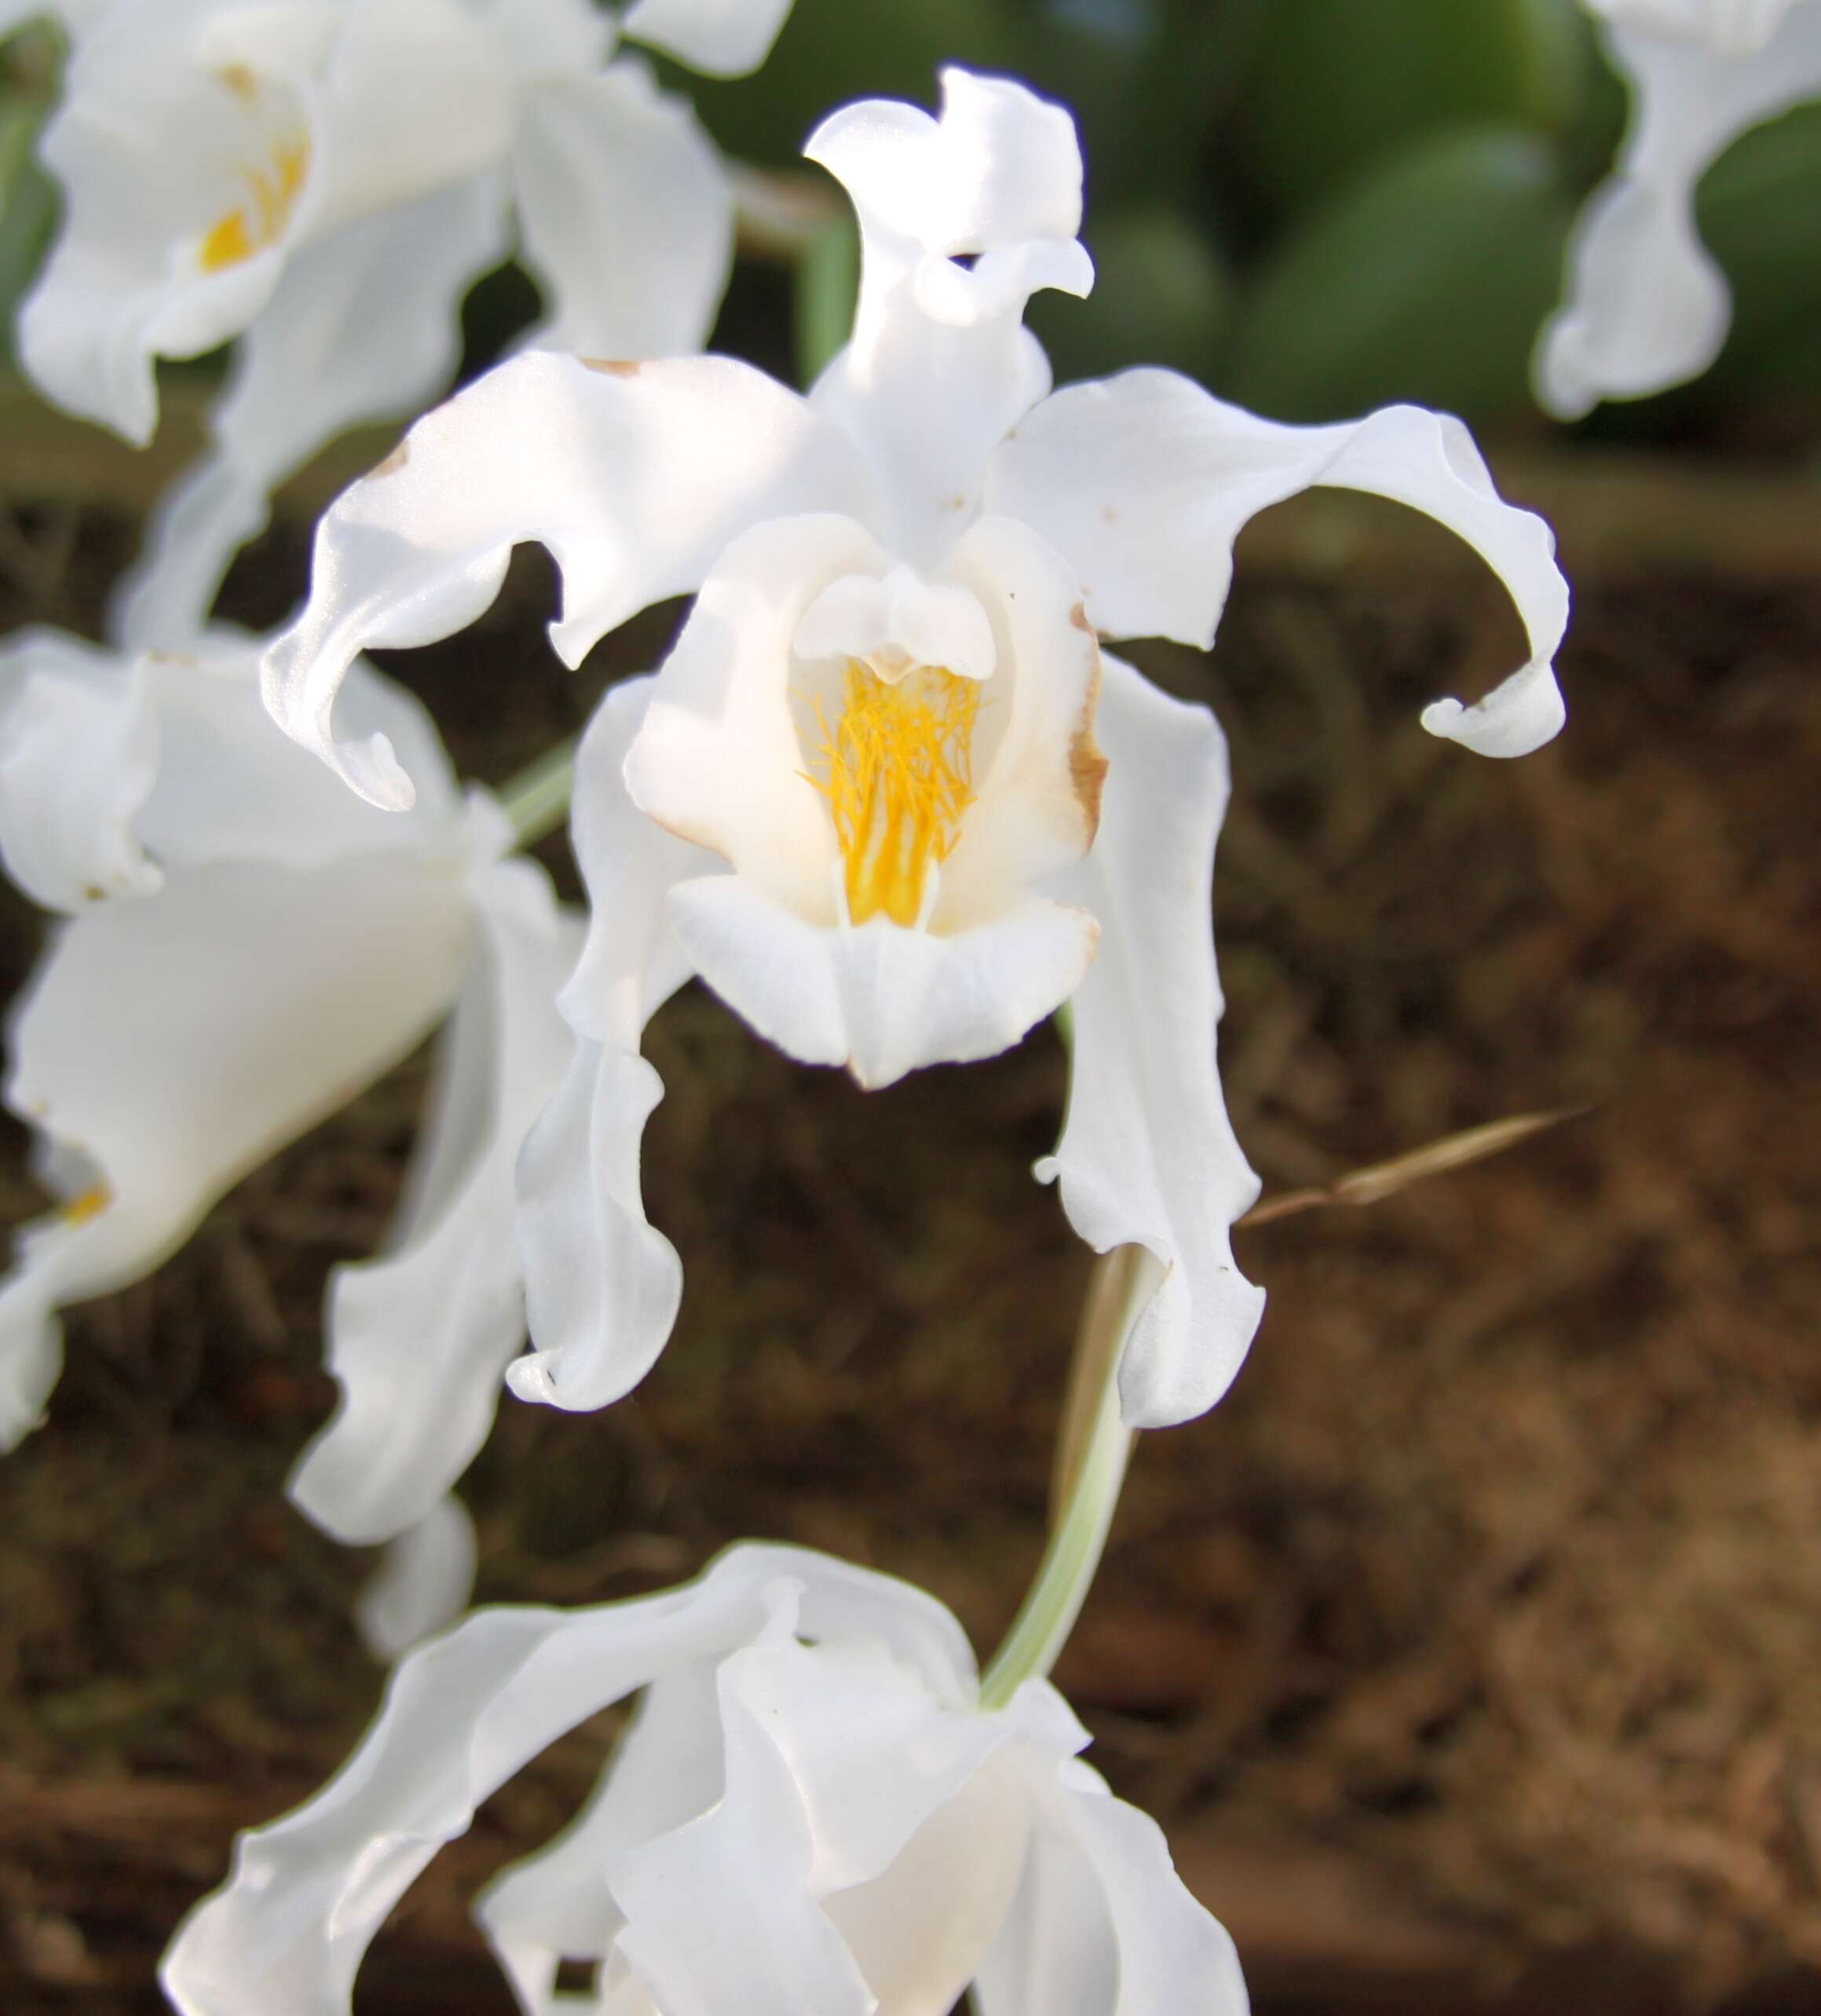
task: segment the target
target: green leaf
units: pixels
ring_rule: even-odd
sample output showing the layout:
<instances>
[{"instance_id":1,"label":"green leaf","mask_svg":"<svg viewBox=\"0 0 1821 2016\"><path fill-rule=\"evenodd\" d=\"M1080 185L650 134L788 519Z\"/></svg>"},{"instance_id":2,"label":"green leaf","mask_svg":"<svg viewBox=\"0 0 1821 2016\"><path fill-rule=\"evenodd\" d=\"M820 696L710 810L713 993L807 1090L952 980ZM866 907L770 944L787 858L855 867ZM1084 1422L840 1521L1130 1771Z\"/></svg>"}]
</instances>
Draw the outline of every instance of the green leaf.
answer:
<instances>
[{"instance_id":1,"label":"green leaf","mask_svg":"<svg viewBox=\"0 0 1821 2016\"><path fill-rule=\"evenodd\" d=\"M35 159L34 148L47 108L28 102L0 103L0 328L9 348L17 304L35 280L55 228L59 208L57 189Z\"/></svg>"},{"instance_id":2,"label":"green leaf","mask_svg":"<svg viewBox=\"0 0 1821 2016\"><path fill-rule=\"evenodd\" d=\"M1733 283L1735 309L1732 331L1711 381L1715 390L1821 390L1821 104L1809 104L1745 134L1711 170L1698 192L1695 217L1701 236Z\"/></svg>"},{"instance_id":3,"label":"green leaf","mask_svg":"<svg viewBox=\"0 0 1821 2016\"><path fill-rule=\"evenodd\" d=\"M1283 243L1258 274L1242 301L1218 382L1223 393L1274 416L1293 420L1337 419L1391 400L1410 399L1481 417L1527 401L1527 358L1539 324L1557 295L1563 247L1574 207L1549 143L1518 127L1479 126L1425 140L1342 192Z\"/></svg>"},{"instance_id":4,"label":"green leaf","mask_svg":"<svg viewBox=\"0 0 1821 2016\"><path fill-rule=\"evenodd\" d=\"M1567 129L1581 112L1589 73L1590 35L1572 0L1278 0L1271 13L1238 126L1244 167L1265 198L1282 211L1300 211L1427 134L1468 121L1506 121L1552 133Z\"/></svg>"},{"instance_id":5,"label":"green leaf","mask_svg":"<svg viewBox=\"0 0 1821 2016\"><path fill-rule=\"evenodd\" d=\"M1180 211L1160 205L1143 205L1090 216L1084 237L1097 269L1094 291L1083 302L1051 291L1033 296L1026 317L1050 353L1058 382L1100 375L1137 364L1165 364L1205 379L1214 360L1230 312L1232 291L1226 271L1206 234Z\"/></svg>"}]
</instances>

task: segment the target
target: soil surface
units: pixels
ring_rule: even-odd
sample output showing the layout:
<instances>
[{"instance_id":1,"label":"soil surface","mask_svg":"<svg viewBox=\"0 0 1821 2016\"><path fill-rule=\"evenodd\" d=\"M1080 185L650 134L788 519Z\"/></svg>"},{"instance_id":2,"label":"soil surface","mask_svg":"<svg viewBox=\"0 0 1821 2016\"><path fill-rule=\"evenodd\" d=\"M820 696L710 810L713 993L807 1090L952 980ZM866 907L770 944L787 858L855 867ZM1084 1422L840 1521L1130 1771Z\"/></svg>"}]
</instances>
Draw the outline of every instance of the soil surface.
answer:
<instances>
[{"instance_id":1,"label":"soil surface","mask_svg":"<svg viewBox=\"0 0 1821 2016\"><path fill-rule=\"evenodd\" d=\"M1520 763L1484 763L1421 732L1416 709L1435 693L1481 690L1523 654L1497 586L1421 544L1366 565L1298 564L1282 543L1246 557L1216 652L1136 651L1162 684L1214 705L1232 738L1237 792L1216 876L1230 1102L1268 1197L1516 1112L1572 1107L1578 1115L1499 1158L1358 1209L1317 1209L1241 1232L1241 1261L1271 1297L1252 1357L1222 1407L1140 1445L1103 1574L1059 1673L1115 1787L1165 1824L1186 1877L1235 1932L1261 2012L1815 2010L1821 1992L1821 1260L1815 1251L1821 1092L1821 587L1602 563L1581 588L1563 668L1572 718L1558 743ZM481 1595L583 1601L668 1584L746 1534L820 1546L927 1582L991 1648L1040 1549L1051 1438L1088 1258L1029 1167L1055 1138L1064 1056L1048 1030L989 1065L926 1071L880 1095L785 1061L695 989L660 1015L649 1046L667 1091L646 1140L647 1207L683 1255L686 1293L675 1340L634 1397L594 1418L506 1404L466 1488L482 1533ZM317 1319L326 1269L373 1247L397 1193L426 1076L419 1056L243 1184L153 1280L69 1318L68 1369L46 1427L0 1468L0 2010L115 2016L159 2007L150 1970L178 1915L224 1872L232 1831L302 1797L346 1754L380 1689L349 1621L370 1557L338 1550L287 1507L282 1480L331 1402ZM429 698L463 768L498 781L578 723L610 673L654 660L671 617L651 618L570 675L542 641L550 572L527 556L495 611L463 639L390 662ZM463 1915L484 1875L573 1809L606 1729L566 1742L503 1794L410 1894L363 1976L363 2012L477 2016L508 2009ZM6 521L0 618L90 629L130 529L62 507ZM270 621L302 580L302 543L280 530L242 562L231 610ZM39 928L15 900L0 945L9 987L27 975ZM13 1128L0 1185L9 1222L38 1202ZM575 887L560 838L540 854Z\"/></svg>"}]
</instances>

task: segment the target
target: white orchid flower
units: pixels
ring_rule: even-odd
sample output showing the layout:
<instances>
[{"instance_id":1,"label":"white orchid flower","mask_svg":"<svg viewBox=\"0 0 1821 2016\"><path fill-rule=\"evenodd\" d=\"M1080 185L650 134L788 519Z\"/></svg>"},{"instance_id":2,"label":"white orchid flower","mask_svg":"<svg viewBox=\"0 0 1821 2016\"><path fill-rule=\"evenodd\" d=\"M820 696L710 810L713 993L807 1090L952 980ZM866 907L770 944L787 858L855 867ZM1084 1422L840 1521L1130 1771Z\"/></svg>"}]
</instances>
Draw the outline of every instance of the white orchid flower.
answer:
<instances>
[{"instance_id":1,"label":"white orchid flower","mask_svg":"<svg viewBox=\"0 0 1821 2016\"><path fill-rule=\"evenodd\" d=\"M1814 0L1583 0L1600 19L1605 48L1633 91L1633 114L1614 173L1591 197L1578 220L1567 254L1568 298L1543 329L1534 364L1538 399L1560 419L1578 419L1604 398L1637 398L1699 377L1720 353L1732 313L1727 280L1696 235L1694 190L1704 171L1744 131L1821 93L1821 6Z\"/></svg>"},{"instance_id":2,"label":"white orchid flower","mask_svg":"<svg viewBox=\"0 0 1821 2016\"><path fill-rule=\"evenodd\" d=\"M481 1611L399 1667L374 1727L340 1775L295 1813L240 1838L230 1882L192 1913L164 1957L162 1985L181 2016L344 2016L364 1949L407 1886L502 1783L584 1718L642 1689L641 1705L581 1815L547 1848L505 1873L477 1901L476 1912L528 2016L582 2007L636 2016L944 2016L971 1983L982 2016L1240 2016L1248 2000L1231 1941L1176 1876L1161 1832L1078 1759L1088 1736L1048 1681L1027 1680L1002 1709L983 1708L968 1642L947 1609L911 1586L801 1550L750 1543L731 1550L693 1584L645 1598L576 1610L506 1606ZM596 1969L585 1996L556 1985L563 1960Z\"/></svg>"},{"instance_id":3,"label":"white orchid flower","mask_svg":"<svg viewBox=\"0 0 1821 2016\"><path fill-rule=\"evenodd\" d=\"M268 702L283 725L377 805L410 804L409 762L336 718L342 670L367 643L419 644L473 621L497 593L514 541L541 539L565 576L556 648L574 664L602 635L651 602L693 591L694 609L660 674L611 693L580 756L574 835L594 906L589 946L563 1004L583 1041L566 1083L528 1144L521 1180L535 1355L513 1368L518 1392L587 1408L627 1390L661 1348L676 1306L677 1259L638 1205L638 1137L659 1087L637 1050L645 1020L693 972L794 1057L847 1066L864 1085L1002 1050L1065 1000L1073 1001L1073 1072L1063 1138L1040 1170L1095 1247L1143 1243L1162 1261L1161 1284L1125 1356L1122 1392L1133 1425L1184 1420L1216 1400L1244 1357L1263 1300L1234 1267L1227 1229L1256 1191L1227 1120L1216 1070L1210 864L1227 792L1224 744L1209 711L1170 700L1099 647L1099 633L1210 642L1227 594L1234 536L1252 513L1314 483L1373 490L1428 512L1477 545L1509 586L1529 632L1531 661L1477 705L1436 702L1424 725L1490 754L1518 755L1556 732L1563 710L1551 668L1567 600L1541 521L1502 503L1459 422L1404 406L1345 426L1283 427L1224 404L1174 372L1146 369L1050 394L1047 361L1020 318L1035 287L1087 291L1079 150L1069 115L1013 83L948 71L941 119L888 101L838 112L807 147L848 186L864 236L863 279L853 339L805 400L746 364L718 357L637 364L535 353L506 363L415 426L397 454L339 499L319 527L312 599L267 658Z\"/></svg>"},{"instance_id":4,"label":"white orchid flower","mask_svg":"<svg viewBox=\"0 0 1821 2016\"><path fill-rule=\"evenodd\" d=\"M216 636L198 658L115 654L52 632L29 632L0 652L0 857L23 890L64 917L12 1018L8 1106L35 1131L38 1169L60 1203L18 1237L14 1268L0 1283L0 1447L37 1426L61 1363L58 1307L122 1287L157 1268L232 1183L373 1081L449 1015L423 1141L388 1252L337 1271L328 1299L329 1364L343 1389L340 1410L299 1465L291 1493L314 1520L346 1542L379 1542L433 1520L408 1565L421 1614L459 1578L425 1568L455 1560L455 1514L438 1504L487 1435L505 1366L524 1339L522 1286L512 1234L513 1165L530 1123L561 1078L571 1040L553 1004L579 938L535 863L501 858L511 833L497 804L478 792L464 803L428 719L409 695L361 665L347 692L355 712L408 748L421 794L410 816L390 818L358 802L272 729L258 697L257 646Z\"/></svg>"},{"instance_id":5,"label":"white orchid flower","mask_svg":"<svg viewBox=\"0 0 1821 2016\"><path fill-rule=\"evenodd\" d=\"M265 523L270 489L329 437L358 421L414 412L446 386L459 354L456 307L470 282L501 261L511 240L550 299L549 341L650 357L698 348L712 321L732 258L732 198L717 155L685 101L658 91L642 58L614 55L615 18L583 0L116 0L81 29L42 154L66 195L65 229L20 321L21 360L48 397L143 445L157 424L156 357L188 357L242 337L212 427L211 448L155 514L145 558L120 608L122 641L163 647L187 642L199 629L233 551ZM790 0L637 0L618 27L706 71L734 75L763 60Z\"/></svg>"}]
</instances>

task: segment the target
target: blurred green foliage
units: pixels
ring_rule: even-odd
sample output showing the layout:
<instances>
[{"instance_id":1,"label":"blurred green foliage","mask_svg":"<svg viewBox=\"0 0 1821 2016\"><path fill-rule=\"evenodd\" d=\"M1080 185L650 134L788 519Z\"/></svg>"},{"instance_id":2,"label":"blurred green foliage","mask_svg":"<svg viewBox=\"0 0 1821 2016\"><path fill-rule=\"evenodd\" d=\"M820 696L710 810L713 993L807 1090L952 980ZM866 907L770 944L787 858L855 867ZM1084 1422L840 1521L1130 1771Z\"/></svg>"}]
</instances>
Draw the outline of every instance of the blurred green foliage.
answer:
<instances>
[{"instance_id":1,"label":"blurred green foliage","mask_svg":"<svg viewBox=\"0 0 1821 2016\"><path fill-rule=\"evenodd\" d=\"M1528 397L1527 360L1538 326L1558 295L1563 240L1578 204L1610 163L1625 101L1576 0L799 0L768 65L754 79L707 82L660 63L729 152L762 166L792 166L807 131L833 106L861 96L894 95L931 104L945 62L1020 75L1076 112L1088 166L1085 236L1099 276L1090 300L1040 296L1030 315L1063 380L1152 361L1183 368L1227 395L1287 419L1324 419L1400 397L1545 429ZM1709 175L1698 204L1702 232L1736 287L1736 328L1720 365L1701 386L1588 423L1623 437L1674 434L1755 406L1821 415L1821 107L1809 107L1746 137ZM52 224L55 198L30 155L55 78L43 29L15 38L0 55L0 311L24 287ZM737 285L717 341L771 361L803 360L828 355L852 298L854 243L836 231L788 285ZM524 287L491 285L476 294L467 320L477 355L494 353L525 309Z\"/></svg>"}]
</instances>

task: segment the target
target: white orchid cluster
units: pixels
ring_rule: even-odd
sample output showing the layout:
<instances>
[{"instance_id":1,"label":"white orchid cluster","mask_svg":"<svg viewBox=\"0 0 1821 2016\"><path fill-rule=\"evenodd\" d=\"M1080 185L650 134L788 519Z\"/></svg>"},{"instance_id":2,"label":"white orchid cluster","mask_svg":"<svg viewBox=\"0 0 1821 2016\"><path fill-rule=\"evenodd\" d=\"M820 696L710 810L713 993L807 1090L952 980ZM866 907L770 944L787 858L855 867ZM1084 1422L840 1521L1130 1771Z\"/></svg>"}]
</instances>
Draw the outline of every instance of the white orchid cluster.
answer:
<instances>
[{"instance_id":1,"label":"white orchid cluster","mask_svg":"<svg viewBox=\"0 0 1821 2016\"><path fill-rule=\"evenodd\" d=\"M1092 1574L1132 1430L1188 1421L1221 1398L1251 1344L1263 1297L1235 1268L1228 1233L1257 1191L1221 1099L1210 875L1229 784L1219 727L1103 647L1134 635L1212 642L1245 521L1315 484L1370 492L1425 511L1479 549L1507 586L1528 634L1528 660L1485 699L1430 706L1424 726L1486 755L1518 756L1556 734L1567 592L1542 523L1502 502L1459 422L1407 405L1326 427L1281 426L1154 368L1057 390L1022 313L1037 289L1087 293L1081 157L1070 116L1012 81L947 71L938 113L879 101L835 111L804 150L843 185L859 221L863 273L850 339L803 396L734 358L698 355L729 269L733 209L726 166L620 34L723 75L757 66L781 25L782 0L638 0L617 20L583 0L64 0L68 94L43 147L68 204L62 237L22 320L23 358L49 395L141 441L155 423L155 361L236 342L208 455L162 507L107 649L35 631L0 653L0 853L16 882L59 920L13 1028L9 1103L32 1127L57 1209L24 1232L0 1295L0 1438L14 1443L41 1421L60 1363L58 1309L155 1268L234 1180L441 1028L437 1069L401 1220L382 1254L334 1278L325 1321L342 1403L293 1474L294 1502L343 1541L395 1544L367 1615L371 1637L398 1652L464 1607L474 1543L452 1489L486 1436L500 1396L587 1411L635 1386L672 1331L682 1268L640 1202L640 1136L662 1089L640 1046L649 1019L691 976L788 1054L882 1086L923 1065L989 1057L1066 1008L1073 1065L1059 1144L1036 1171L1106 1267L1092 1336L1104 1386L1044 1570L985 1682L953 1618L920 1590L815 1554L746 1542L675 1592L589 1609L486 1608L404 1656L366 1743L316 1799L241 1840L231 1882L185 1923L163 1973L184 2016L335 2016L390 1905L498 1784L563 1731L634 1695L634 1715L573 1826L486 1893L477 1911L528 2016L586 2006L605 2016L941 2016L970 1985L984 2016L1234 2016L1245 1993L1227 1936L1176 1879L1160 1834L1078 1760L1087 1738L1045 1677ZM424 711L360 654L444 638L481 616L522 540L547 545L564 577L554 645L567 664L651 603L693 598L664 662L609 690L574 759L572 833L589 909L572 916L518 847L543 829L558 768L517 794L460 788ZM283 474L351 420L416 408L453 371L458 296L511 244L546 290L551 316L519 352L430 413L323 518L306 605L269 641L210 622L221 574Z\"/></svg>"}]
</instances>

